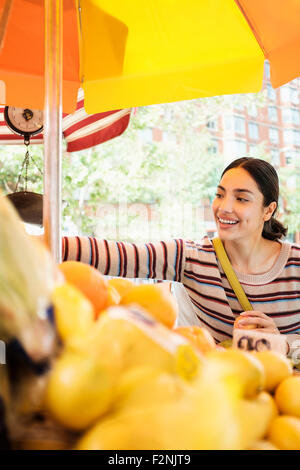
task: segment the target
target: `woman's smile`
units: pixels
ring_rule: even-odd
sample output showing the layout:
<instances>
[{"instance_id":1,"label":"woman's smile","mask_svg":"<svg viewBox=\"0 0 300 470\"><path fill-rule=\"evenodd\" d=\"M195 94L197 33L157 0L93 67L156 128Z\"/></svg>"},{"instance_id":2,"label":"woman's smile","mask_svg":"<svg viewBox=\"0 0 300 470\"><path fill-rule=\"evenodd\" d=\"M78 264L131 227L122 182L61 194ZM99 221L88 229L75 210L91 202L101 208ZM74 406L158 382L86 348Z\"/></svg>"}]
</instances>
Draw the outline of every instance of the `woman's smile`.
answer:
<instances>
[{"instance_id":1,"label":"woman's smile","mask_svg":"<svg viewBox=\"0 0 300 470\"><path fill-rule=\"evenodd\" d=\"M222 229L228 229L232 228L238 224L239 222L238 220L229 218L225 216L224 217L218 216L217 217L218 224L221 230Z\"/></svg>"}]
</instances>

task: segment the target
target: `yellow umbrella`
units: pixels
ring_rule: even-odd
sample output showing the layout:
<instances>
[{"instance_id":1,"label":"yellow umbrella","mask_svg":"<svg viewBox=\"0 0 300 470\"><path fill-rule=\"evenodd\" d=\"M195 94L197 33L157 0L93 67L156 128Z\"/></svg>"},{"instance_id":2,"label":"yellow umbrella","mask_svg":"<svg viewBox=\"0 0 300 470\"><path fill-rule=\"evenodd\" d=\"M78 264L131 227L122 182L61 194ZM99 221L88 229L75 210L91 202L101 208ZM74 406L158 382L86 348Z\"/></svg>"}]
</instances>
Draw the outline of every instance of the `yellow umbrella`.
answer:
<instances>
[{"instance_id":1,"label":"yellow umbrella","mask_svg":"<svg viewBox=\"0 0 300 470\"><path fill-rule=\"evenodd\" d=\"M92 113L128 107L190 99L206 96L237 93L256 92L261 88L264 58L270 60L272 85L277 87L300 75L300 62L298 58L300 43L300 2L296 0L180 0L63 0L63 11L64 70L63 77L63 110L69 113L75 111L77 92L80 85L84 88L86 112ZM0 11L3 17L5 5L11 4L0 53L0 102L17 106L30 106L37 109L44 109L44 0L0 0Z\"/></svg>"}]
</instances>

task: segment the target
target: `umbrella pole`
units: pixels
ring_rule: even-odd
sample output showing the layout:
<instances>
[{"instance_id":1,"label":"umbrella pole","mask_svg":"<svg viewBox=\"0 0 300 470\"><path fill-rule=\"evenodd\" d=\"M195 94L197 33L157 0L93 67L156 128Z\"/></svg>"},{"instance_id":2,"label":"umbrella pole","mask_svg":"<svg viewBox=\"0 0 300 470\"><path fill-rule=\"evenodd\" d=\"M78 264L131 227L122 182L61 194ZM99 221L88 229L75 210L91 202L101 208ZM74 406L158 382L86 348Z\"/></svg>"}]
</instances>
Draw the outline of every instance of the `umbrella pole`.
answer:
<instances>
[{"instance_id":1,"label":"umbrella pole","mask_svg":"<svg viewBox=\"0 0 300 470\"><path fill-rule=\"evenodd\" d=\"M45 241L48 246L55 261L59 263L61 260L61 170L62 148L62 0L44 0L45 10L45 92L44 115L44 187L43 210L43 220Z\"/></svg>"}]
</instances>

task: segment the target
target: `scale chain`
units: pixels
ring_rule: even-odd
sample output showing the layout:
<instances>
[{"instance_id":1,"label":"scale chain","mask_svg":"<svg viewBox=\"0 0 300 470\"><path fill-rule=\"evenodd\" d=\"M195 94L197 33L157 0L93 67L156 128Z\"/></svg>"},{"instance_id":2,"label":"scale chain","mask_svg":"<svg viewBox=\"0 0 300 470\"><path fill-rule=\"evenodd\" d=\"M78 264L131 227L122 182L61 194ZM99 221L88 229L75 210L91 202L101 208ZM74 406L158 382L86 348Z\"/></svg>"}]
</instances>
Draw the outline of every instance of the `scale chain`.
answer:
<instances>
[{"instance_id":1,"label":"scale chain","mask_svg":"<svg viewBox=\"0 0 300 470\"><path fill-rule=\"evenodd\" d=\"M24 168L25 166L25 188L24 186L25 192L27 192L28 176L28 170L30 158L32 160L35 166L41 175L43 175L42 171L40 169L35 161L32 156L30 156L28 148L29 144L29 140L24 139L24 144L26 145L27 149L25 155L25 157L22 163L21 169L19 174L15 189L16 193L19 186L22 174L23 174Z\"/></svg>"}]
</instances>

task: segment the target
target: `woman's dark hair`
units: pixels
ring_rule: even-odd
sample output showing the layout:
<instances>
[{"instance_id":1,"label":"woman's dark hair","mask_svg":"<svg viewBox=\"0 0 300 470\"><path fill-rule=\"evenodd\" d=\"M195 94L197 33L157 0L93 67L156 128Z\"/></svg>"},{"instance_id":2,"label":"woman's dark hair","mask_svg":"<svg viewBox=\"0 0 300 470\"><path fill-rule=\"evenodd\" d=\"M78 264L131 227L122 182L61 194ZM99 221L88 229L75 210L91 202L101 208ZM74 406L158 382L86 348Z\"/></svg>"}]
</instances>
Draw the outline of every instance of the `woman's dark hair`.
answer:
<instances>
[{"instance_id":1,"label":"woman's dark hair","mask_svg":"<svg viewBox=\"0 0 300 470\"><path fill-rule=\"evenodd\" d=\"M279 182L277 173L274 167L266 161L261 159L248 157L244 157L235 160L226 167L222 174L222 176L231 169L240 167L247 171L255 181L264 198L264 207L268 206L271 202L275 201L277 205L271 218L267 221L264 224L262 235L265 238L271 240L276 240L286 236L287 230L274 216L277 210L279 195Z\"/></svg>"}]
</instances>

